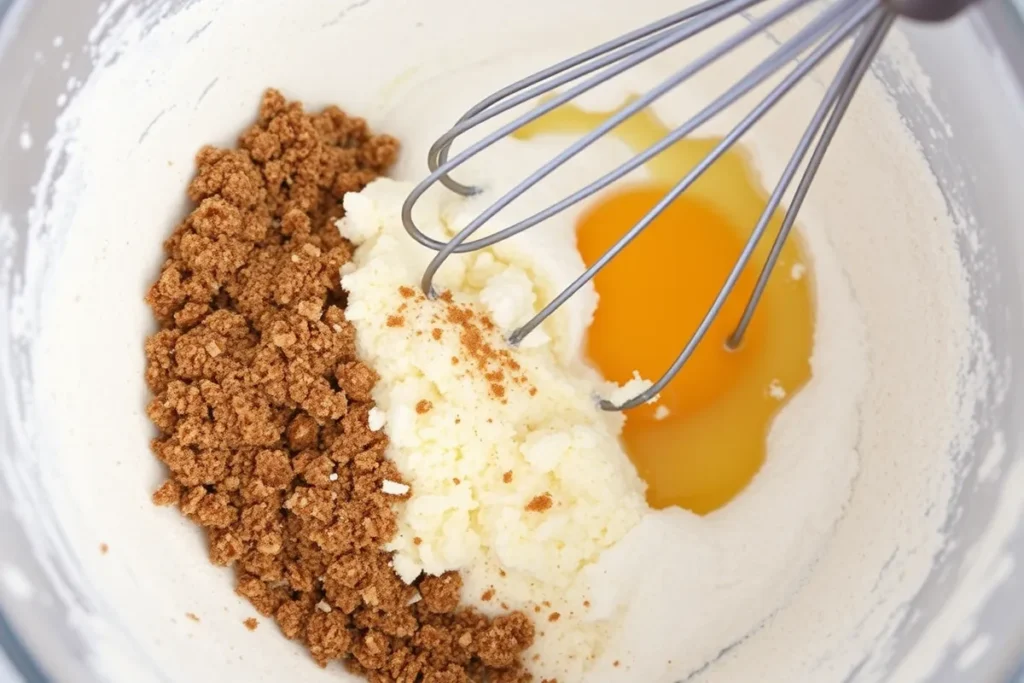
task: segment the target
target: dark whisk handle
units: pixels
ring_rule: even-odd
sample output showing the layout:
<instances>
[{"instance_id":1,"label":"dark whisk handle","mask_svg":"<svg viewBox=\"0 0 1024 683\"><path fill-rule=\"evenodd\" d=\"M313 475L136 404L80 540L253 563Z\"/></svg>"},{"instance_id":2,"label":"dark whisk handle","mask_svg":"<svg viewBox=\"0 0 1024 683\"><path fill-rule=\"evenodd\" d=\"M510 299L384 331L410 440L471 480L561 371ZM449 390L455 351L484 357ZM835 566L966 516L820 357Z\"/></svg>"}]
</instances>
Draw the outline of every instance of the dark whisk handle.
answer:
<instances>
[{"instance_id":1,"label":"dark whisk handle","mask_svg":"<svg viewBox=\"0 0 1024 683\"><path fill-rule=\"evenodd\" d=\"M930 22L939 22L952 18L978 0L884 0L884 4L892 11L900 16L915 20Z\"/></svg>"}]
</instances>

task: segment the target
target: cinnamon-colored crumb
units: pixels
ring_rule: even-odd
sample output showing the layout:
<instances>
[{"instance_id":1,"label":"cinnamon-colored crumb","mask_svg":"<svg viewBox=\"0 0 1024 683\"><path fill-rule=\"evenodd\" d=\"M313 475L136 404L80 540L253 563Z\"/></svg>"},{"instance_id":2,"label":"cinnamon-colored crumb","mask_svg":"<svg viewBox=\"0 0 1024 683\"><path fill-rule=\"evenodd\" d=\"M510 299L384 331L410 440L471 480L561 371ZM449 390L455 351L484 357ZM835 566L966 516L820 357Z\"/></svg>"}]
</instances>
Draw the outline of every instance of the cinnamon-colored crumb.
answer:
<instances>
[{"instance_id":1,"label":"cinnamon-colored crumb","mask_svg":"<svg viewBox=\"0 0 1024 683\"><path fill-rule=\"evenodd\" d=\"M161 329L146 341L146 380L153 396L146 412L161 433L151 446L170 474L153 495L155 505L173 505L206 531L211 563L234 568L237 589L263 616L274 619L286 637L302 642L321 666L336 660L375 683L443 683L474 680L526 683L519 655L534 642L533 623L519 612L492 619L459 606L461 580L457 574L426 578L411 587L399 580L383 547L397 532L396 516L382 488L384 480L402 483L401 473L386 457L387 437L366 424L377 374L357 360L354 329L346 319L338 269L351 259L353 247L339 236L333 222L343 215L341 199L383 173L396 159L398 144L392 137L371 135L365 122L333 107L312 115L271 89L264 96L257 123L240 137L238 150L203 148L196 157L197 172L187 191L195 207L165 243L166 262L146 298Z\"/></svg>"},{"instance_id":2,"label":"cinnamon-colored crumb","mask_svg":"<svg viewBox=\"0 0 1024 683\"><path fill-rule=\"evenodd\" d=\"M550 509L553 505L553 501L551 495L547 493L535 497L528 503L525 509L531 512L544 512Z\"/></svg>"},{"instance_id":3,"label":"cinnamon-colored crumb","mask_svg":"<svg viewBox=\"0 0 1024 683\"><path fill-rule=\"evenodd\" d=\"M481 600L487 602L493 599L496 593L493 588L490 588L481 595Z\"/></svg>"},{"instance_id":4,"label":"cinnamon-colored crumb","mask_svg":"<svg viewBox=\"0 0 1024 683\"><path fill-rule=\"evenodd\" d=\"M425 399L418 402L416 406L416 412L419 414L424 414L430 411L433 406L429 400L425 400Z\"/></svg>"},{"instance_id":5,"label":"cinnamon-colored crumb","mask_svg":"<svg viewBox=\"0 0 1024 683\"><path fill-rule=\"evenodd\" d=\"M415 290L411 287L403 285L399 287L399 293L405 298L413 298L416 294Z\"/></svg>"},{"instance_id":6,"label":"cinnamon-colored crumb","mask_svg":"<svg viewBox=\"0 0 1024 683\"><path fill-rule=\"evenodd\" d=\"M185 617L190 620L198 623L200 620L198 616L194 613L190 612L186 612Z\"/></svg>"},{"instance_id":7,"label":"cinnamon-colored crumb","mask_svg":"<svg viewBox=\"0 0 1024 683\"><path fill-rule=\"evenodd\" d=\"M560 619L561 615L559 612L554 612L549 615L548 620L550 622L556 622Z\"/></svg>"},{"instance_id":8,"label":"cinnamon-colored crumb","mask_svg":"<svg viewBox=\"0 0 1024 683\"><path fill-rule=\"evenodd\" d=\"M434 340L440 340L443 335L443 331L439 328L433 328L432 332L432 336Z\"/></svg>"},{"instance_id":9,"label":"cinnamon-colored crumb","mask_svg":"<svg viewBox=\"0 0 1024 683\"><path fill-rule=\"evenodd\" d=\"M620 662L621 661L617 660L613 662L613 666L617 668L620 666Z\"/></svg>"},{"instance_id":10,"label":"cinnamon-colored crumb","mask_svg":"<svg viewBox=\"0 0 1024 683\"><path fill-rule=\"evenodd\" d=\"M444 318L458 329L459 340L467 358L476 365L477 369L489 383L489 392L492 397L505 402L508 381L517 384L526 384L526 377L520 373L521 367L508 349L500 347L501 342L496 326L490 318L475 311L471 306L454 304L451 294L447 292L438 298L445 304ZM434 339L440 339L439 330L434 330ZM453 366L459 362L456 357L452 357Z\"/></svg>"},{"instance_id":11,"label":"cinnamon-colored crumb","mask_svg":"<svg viewBox=\"0 0 1024 683\"><path fill-rule=\"evenodd\" d=\"M419 537L414 537L413 540L413 544L417 546L421 545L423 540Z\"/></svg>"},{"instance_id":12,"label":"cinnamon-colored crumb","mask_svg":"<svg viewBox=\"0 0 1024 683\"><path fill-rule=\"evenodd\" d=\"M458 478L453 478L453 482L455 485L459 485L461 484L461 480Z\"/></svg>"},{"instance_id":13,"label":"cinnamon-colored crumb","mask_svg":"<svg viewBox=\"0 0 1024 683\"><path fill-rule=\"evenodd\" d=\"M244 626L250 631L255 631L258 627L259 623L258 623L257 619L250 617L243 621Z\"/></svg>"},{"instance_id":14,"label":"cinnamon-colored crumb","mask_svg":"<svg viewBox=\"0 0 1024 683\"><path fill-rule=\"evenodd\" d=\"M503 476L503 481L506 485L512 483L513 479L513 471L506 471Z\"/></svg>"},{"instance_id":15,"label":"cinnamon-colored crumb","mask_svg":"<svg viewBox=\"0 0 1024 683\"><path fill-rule=\"evenodd\" d=\"M392 328L403 327L405 324L405 317L398 315L392 315L387 318L386 323L387 326Z\"/></svg>"},{"instance_id":16,"label":"cinnamon-colored crumb","mask_svg":"<svg viewBox=\"0 0 1024 683\"><path fill-rule=\"evenodd\" d=\"M109 551L109 547L107 543L100 543L99 548L100 553L104 555L106 555Z\"/></svg>"}]
</instances>

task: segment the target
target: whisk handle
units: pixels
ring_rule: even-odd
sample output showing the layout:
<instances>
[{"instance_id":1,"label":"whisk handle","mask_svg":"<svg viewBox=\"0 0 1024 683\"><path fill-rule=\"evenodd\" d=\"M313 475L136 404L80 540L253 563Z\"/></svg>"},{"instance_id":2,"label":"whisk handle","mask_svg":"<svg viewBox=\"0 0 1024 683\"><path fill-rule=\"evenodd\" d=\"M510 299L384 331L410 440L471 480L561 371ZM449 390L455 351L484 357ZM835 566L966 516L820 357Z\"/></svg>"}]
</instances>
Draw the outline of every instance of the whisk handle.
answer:
<instances>
[{"instance_id":1,"label":"whisk handle","mask_svg":"<svg viewBox=\"0 0 1024 683\"><path fill-rule=\"evenodd\" d=\"M955 16L978 0L884 0L884 4L897 15L911 19L928 22L938 22L947 20Z\"/></svg>"}]
</instances>

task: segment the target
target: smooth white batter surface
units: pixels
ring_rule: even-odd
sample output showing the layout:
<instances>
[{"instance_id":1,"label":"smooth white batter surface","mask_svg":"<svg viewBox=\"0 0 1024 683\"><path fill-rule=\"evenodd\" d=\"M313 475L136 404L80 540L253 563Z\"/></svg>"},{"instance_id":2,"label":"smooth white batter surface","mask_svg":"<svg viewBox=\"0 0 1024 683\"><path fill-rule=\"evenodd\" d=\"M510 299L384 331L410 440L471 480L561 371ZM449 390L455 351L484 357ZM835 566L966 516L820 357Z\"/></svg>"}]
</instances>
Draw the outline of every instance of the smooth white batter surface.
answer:
<instances>
[{"instance_id":1,"label":"smooth white batter surface","mask_svg":"<svg viewBox=\"0 0 1024 683\"><path fill-rule=\"evenodd\" d=\"M182 213L192 154L203 143L227 144L253 116L260 91L271 84L312 105L338 103L408 143L397 175L417 179L423 172L426 144L492 88L629 27L678 9L668 0L609 3L598 12L580 12L582 4L527 0L519 11L495 17L490 3L367 1L344 7L312 0L292 0L286 13L272 0L204 1L165 19L155 27L113 2L103 20L112 26L98 52L105 62L69 104L61 123L62 143L73 141L65 164L51 163L43 182L55 195L54 209L39 214L63 248L51 265L35 371L50 457L41 461L69 556L82 566L71 578L93 601L75 620L111 680L141 683L168 671L181 680L345 680L339 670L321 671L270 626L250 634L239 623L253 611L231 593L229 573L208 565L199 532L172 512L151 507L148 494L160 480L159 464L148 453L141 342L152 324L141 297L161 262L160 243ZM652 515L595 567L594 581L609 588L604 605L623 608L627 627L610 651L634 662L627 676L603 665L607 679L665 681L695 669L698 681L843 681L897 624L940 549L952 483L951 442L970 437L971 422L956 391L970 343L966 286L955 254L954 225L922 158L878 84L869 81L861 90L801 215L818 276L819 316L812 384L788 406L771 433L769 463L737 502L701 521L678 511ZM748 141L767 180L775 177L820 92L812 82L764 121ZM763 56L772 43L763 41L693 89L668 96L655 111L675 123L702 103L692 98L735 77L742 62ZM632 73L623 87L643 89L679 65L679 53ZM650 648L679 650L671 663L644 656ZM104 403L86 400L75 387L102 387ZM594 95L590 105L618 104Z\"/></svg>"}]
</instances>

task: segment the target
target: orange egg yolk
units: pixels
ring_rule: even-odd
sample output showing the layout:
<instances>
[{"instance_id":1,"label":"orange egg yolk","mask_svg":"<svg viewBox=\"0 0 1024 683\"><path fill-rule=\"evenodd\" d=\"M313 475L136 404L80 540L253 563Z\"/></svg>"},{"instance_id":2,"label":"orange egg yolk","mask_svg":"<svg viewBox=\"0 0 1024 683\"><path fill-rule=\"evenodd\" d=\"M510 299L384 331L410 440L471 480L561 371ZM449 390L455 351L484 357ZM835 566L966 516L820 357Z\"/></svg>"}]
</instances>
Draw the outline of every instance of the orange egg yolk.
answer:
<instances>
[{"instance_id":1,"label":"orange egg yolk","mask_svg":"<svg viewBox=\"0 0 1024 683\"><path fill-rule=\"evenodd\" d=\"M626 449L648 487L647 499L654 508L679 506L703 515L724 506L751 482L766 458L768 433L778 411L810 379L814 321L811 266L797 233L789 237L755 315L738 349L725 344L738 322L780 226L784 213L776 211L754 256L701 344L656 403L628 411L623 437ZM586 343L590 359L608 379L624 382L636 371L654 382L668 369L706 315L766 205L766 194L741 149L725 153L709 170L595 277L599 301ZM611 189L589 206L577 224L578 246L586 264L592 264L663 197L665 192L706 156L720 139L702 138L683 140L647 164L650 183ZM543 134L579 134L591 130L613 113L584 112L570 105L557 109L519 132L521 139ZM637 153L650 146L670 131L648 110L619 125L613 134Z\"/></svg>"},{"instance_id":2,"label":"orange egg yolk","mask_svg":"<svg viewBox=\"0 0 1024 683\"><path fill-rule=\"evenodd\" d=\"M588 355L608 379L625 383L637 370L643 378L656 380L668 369L703 320L744 246L713 207L691 198L680 197L594 278L600 300L588 337ZM662 391L657 405L666 407L670 414L693 413L715 401L724 392L730 389L748 368L752 354L756 354L762 325L759 318L745 334L744 343L734 351L726 343L743 311L745 300L731 295L677 378ZM669 187L645 186L615 192L580 219L577 230L579 251L588 265L596 261L664 196ZM639 407L630 413L630 423L654 419L655 405ZM754 273L746 269L736 288L749 292L753 286Z\"/></svg>"}]
</instances>

